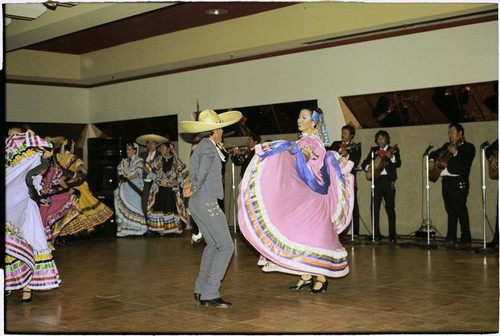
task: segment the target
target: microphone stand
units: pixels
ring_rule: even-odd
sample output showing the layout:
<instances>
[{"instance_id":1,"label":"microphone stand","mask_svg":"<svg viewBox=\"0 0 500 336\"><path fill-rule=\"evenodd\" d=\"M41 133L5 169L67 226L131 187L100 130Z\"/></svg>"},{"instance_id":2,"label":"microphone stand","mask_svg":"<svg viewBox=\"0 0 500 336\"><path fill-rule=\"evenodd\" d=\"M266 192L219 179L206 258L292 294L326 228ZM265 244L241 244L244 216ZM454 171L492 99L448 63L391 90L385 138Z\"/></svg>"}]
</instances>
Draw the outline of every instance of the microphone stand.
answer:
<instances>
[{"instance_id":1,"label":"microphone stand","mask_svg":"<svg viewBox=\"0 0 500 336\"><path fill-rule=\"evenodd\" d=\"M485 153L486 147L490 144L486 141L481 147L481 178L482 186L481 184L482 192L482 206L483 228L483 247L475 250L476 253L492 253L496 250L486 247L486 225L487 221L486 210L486 188L485 157Z\"/></svg>"},{"instance_id":2,"label":"microphone stand","mask_svg":"<svg viewBox=\"0 0 500 336\"><path fill-rule=\"evenodd\" d=\"M430 235L431 229L438 231L433 227L430 215L430 194L429 171L429 153L428 155L429 149L424 154L423 159L425 163L425 180L426 212L426 217L424 222L422 226L426 225L425 226L427 233L427 243L424 245L419 246L427 249L436 249L439 247L435 244L430 244Z\"/></svg>"},{"instance_id":3,"label":"microphone stand","mask_svg":"<svg viewBox=\"0 0 500 336\"><path fill-rule=\"evenodd\" d=\"M354 225L352 217L351 218L351 233L350 237L351 235L351 241L350 239L351 244L355 244L356 243L354 237L354 229L353 225ZM353 203L353 208L354 206L354 201Z\"/></svg>"},{"instance_id":4,"label":"microphone stand","mask_svg":"<svg viewBox=\"0 0 500 336\"><path fill-rule=\"evenodd\" d=\"M374 198L375 196L375 183L374 185L375 173L374 163L375 157L374 159L375 152L373 149L371 152L371 206L371 220L372 228L371 241L366 242L369 244L376 244L380 245L381 243L375 241L375 208L374 210L375 204Z\"/></svg>"},{"instance_id":5,"label":"microphone stand","mask_svg":"<svg viewBox=\"0 0 500 336\"><path fill-rule=\"evenodd\" d=\"M351 218L351 236L351 240L347 242L344 243L347 244L354 245L358 245L361 243L358 238L357 240L354 235L354 229L353 224L354 226L353 218ZM357 196L357 194L356 196L357 190L356 184L357 182L357 174L354 174L354 181L355 185L353 189L354 191L354 196L356 200ZM357 173L358 171L363 170L360 168L354 168L351 170ZM358 212L358 217L359 215L359 210ZM353 206L354 208L354 203ZM353 212L354 214L354 209Z\"/></svg>"},{"instance_id":6,"label":"microphone stand","mask_svg":"<svg viewBox=\"0 0 500 336\"><path fill-rule=\"evenodd\" d=\"M233 221L233 228L235 234L237 232L237 228L236 207L236 195L235 174L235 166L234 162L231 162L231 180L232 184L231 189L231 203L230 201L231 210Z\"/></svg>"}]
</instances>

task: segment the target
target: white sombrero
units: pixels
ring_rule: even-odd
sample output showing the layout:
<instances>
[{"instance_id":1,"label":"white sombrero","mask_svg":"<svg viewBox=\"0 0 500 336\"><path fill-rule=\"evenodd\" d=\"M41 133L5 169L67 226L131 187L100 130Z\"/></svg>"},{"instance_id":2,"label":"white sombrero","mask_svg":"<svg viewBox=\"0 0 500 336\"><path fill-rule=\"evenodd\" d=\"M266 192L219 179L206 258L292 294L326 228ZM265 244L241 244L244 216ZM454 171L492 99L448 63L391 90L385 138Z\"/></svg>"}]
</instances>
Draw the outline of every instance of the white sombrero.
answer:
<instances>
[{"instance_id":1,"label":"white sombrero","mask_svg":"<svg viewBox=\"0 0 500 336\"><path fill-rule=\"evenodd\" d=\"M167 138L159 135L153 134L147 134L137 137L135 142L142 146L146 146L149 141L154 141L158 143L159 144L161 144L170 141Z\"/></svg>"},{"instance_id":2,"label":"white sombrero","mask_svg":"<svg viewBox=\"0 0 500 336\"><path fill-rule=\"evenodd\" d=\"M198 117L198 121L180 121L179 123L180 127L184 129L188 133L197 133L214 130L228 126L237 123L242 117L242 113L238 111L230 111L219 114L217 114L214 110L208 109L200 112Z\"/></svg>"}]
</instances>

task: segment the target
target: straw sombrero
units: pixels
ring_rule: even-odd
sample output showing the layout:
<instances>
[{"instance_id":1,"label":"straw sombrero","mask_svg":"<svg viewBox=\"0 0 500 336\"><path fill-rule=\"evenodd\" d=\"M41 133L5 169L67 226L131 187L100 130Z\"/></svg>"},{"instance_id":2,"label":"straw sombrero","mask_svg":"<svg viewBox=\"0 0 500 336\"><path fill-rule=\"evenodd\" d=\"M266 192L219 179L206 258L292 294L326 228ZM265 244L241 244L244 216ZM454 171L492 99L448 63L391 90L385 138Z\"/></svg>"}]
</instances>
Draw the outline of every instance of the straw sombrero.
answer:
<instances>
[{"instance_id":1,"label":"straw sombrero","mask_svg":"<svg viewBox=\"0 0 500 336\"><path fill-rule=\"evenodd\" d=\"M228 126L238 122L242 117L241 112L237 111L232 111L224 112L218 115L214 110L208 109L200 112L198 117L198 121L180 121L179 124L181 128L188 133L197 133L214 130Z\"/></svg>"},{"instance_id":2,"label":"straw sombrero","mask_svg":"<svg viewBox=\"0 0 500 336\"><path fill-rule=\"evenodd\" d=\"M154 141L158 143L159 144L161 144L169 141L167 138L159 135L153 134L147 134L137 137L135 142L142 146L146 146L148 141Z\"/></svg>"}]
</instances>

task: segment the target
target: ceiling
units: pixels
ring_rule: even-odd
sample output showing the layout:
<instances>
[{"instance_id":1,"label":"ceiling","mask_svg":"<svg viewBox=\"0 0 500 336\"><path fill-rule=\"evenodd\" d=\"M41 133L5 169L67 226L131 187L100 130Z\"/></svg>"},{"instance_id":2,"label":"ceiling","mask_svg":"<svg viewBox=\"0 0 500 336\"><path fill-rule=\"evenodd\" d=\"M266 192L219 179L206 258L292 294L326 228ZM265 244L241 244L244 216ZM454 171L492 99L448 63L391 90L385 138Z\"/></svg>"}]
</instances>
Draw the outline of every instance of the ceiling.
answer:
<instances>
[{"instance_id":1,"label":"ceiling","mask_svg":"<svg viewBox=\"0 0 500 336\"><path fill-rule=\"evenodd\" d=\"M6 72L7 83L19 83L90 87L198 68L338 45L481 22L496 20L498 5L490 3L444 3L440 4L345 2L245 2L143 2L61 3L52 11L40 3L22 4L25 8L38 10L43 13L31 21L12 19L5 28ZM227 10L226 15L207 15L208 10L218 8ZM7 18L14 5L7 4L4 8Z\"/></svg>"},{"instance_id":2,"label":"ceiling","mask_svg":"<svg viewBox=\"0 0 500 336\"><path fill-rule=\"evenodd\" d=\"M22 42L16 40L16 35L12 31L20 26L27 26L32 25L37 31L38 29L31 21L13 22L11 26L7 26L6 50L10 51L20 48L43 51L79 55L147 38L234 19L296 4L291 2L179 2L175 3L154 3L150 6L141 4L143 9L124 13L120 16L110 19L116 19L110 22L98 21L89 26L89 22L83 22L73 26L71 30L67 30L61 25L54 34L41 35L36 31L28 31L28 37ZM58 7L54 10L47 10L40 19L51 19L55 21L60 12L74 18L81 15L78 7L88 6L90 4L79 4L73 7ZM111 11L128 5L123 3L116 4L101 8L87 15L97 16L99 11ZM221 8L227 10L227 14L219 15L209 15L207 11Z\"/></svg>"}]
</instances>

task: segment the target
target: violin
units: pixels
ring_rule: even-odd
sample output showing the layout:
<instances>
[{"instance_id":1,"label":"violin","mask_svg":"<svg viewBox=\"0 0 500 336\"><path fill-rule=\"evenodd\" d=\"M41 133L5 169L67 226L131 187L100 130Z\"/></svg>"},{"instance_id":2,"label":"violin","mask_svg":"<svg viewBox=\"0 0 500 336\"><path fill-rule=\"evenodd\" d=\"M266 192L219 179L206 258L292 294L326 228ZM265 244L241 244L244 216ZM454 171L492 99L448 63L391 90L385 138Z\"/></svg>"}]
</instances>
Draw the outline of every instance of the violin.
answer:
<instances>
[{"instance_id":1,"label":"violin","mask_svg":"<svg viewBox=\"0 0 500 336\"><path fill-rule=\"evenodd\" d=\"M386 166L388 157L386 156L387 152L394 154L400 151L396 143L393 147L389 147L387 151L384 150L379 148L376 152L376 156L374 159L374 180L378 179L385 167ZM372 180L372 172L371 167L369 167L366 173L366 179L370 181Z\"/></svg>"}]
</instances>

